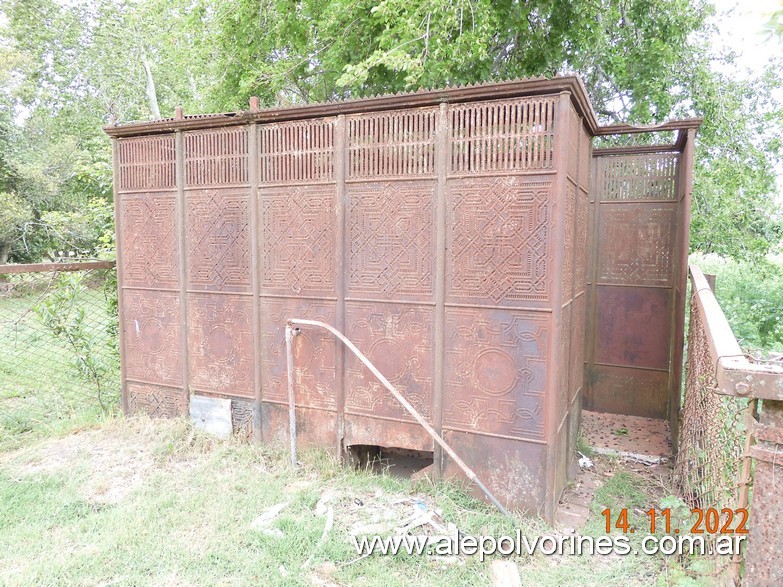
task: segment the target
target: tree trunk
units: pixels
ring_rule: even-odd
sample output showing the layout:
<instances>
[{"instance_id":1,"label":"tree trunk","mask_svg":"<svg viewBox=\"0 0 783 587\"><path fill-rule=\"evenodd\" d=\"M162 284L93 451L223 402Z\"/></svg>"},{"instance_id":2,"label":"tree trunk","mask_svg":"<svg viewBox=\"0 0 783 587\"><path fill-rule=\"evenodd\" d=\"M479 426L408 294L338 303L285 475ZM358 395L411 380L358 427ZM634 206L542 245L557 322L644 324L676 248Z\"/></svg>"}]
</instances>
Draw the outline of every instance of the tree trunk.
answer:
<instances>
[{"instance_id":1,"label":"tree trunk","mask_svg":"<svg viewBox=\"0 0 783 587\"><path fill-rule=\"evenodd\" d=\"M0 241L0 265L7 263L10 255L11 249L11 241Z\"/></svg>"},{"instance_id":2,"label":"tree trunk","mask_svg":"<svg viewBox=\"0 0 783 587\"><path fill-rule=\"evenodd\" d=\"M142 56L142 63L145 70L146 78L146 90L150 111L154 119L159 119L161 118L155 85L150 66L146 56Z\"/></svg>"}]
</instances>

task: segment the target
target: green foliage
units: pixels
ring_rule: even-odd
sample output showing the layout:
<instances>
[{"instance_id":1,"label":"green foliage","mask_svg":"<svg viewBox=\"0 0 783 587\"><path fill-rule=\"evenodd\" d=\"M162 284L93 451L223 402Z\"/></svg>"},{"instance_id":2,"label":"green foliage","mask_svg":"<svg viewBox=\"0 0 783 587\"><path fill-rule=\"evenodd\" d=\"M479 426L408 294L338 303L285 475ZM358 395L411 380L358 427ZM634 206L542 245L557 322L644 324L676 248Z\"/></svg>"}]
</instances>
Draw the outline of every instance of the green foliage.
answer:
<instances>
[{"instance_id":1,"label":"green foliage","mask_svg":"<svg viewBox=\"0 0 783 587\"><path fill-rule=\"evenodd\" d=\"M701 268L704 272L716 275L716 296L735 335L743 348L770 351L783 352L783 261L779 258L770 258L753 263L728 259L711 255L692 257L691 262Z\"/></svg>"},{"instance_id":2,"label":"green foliage","mask_svg":"<svg viewBox=\"0 0 783 587\"><path fill-rule=\"evenodd\" d=\"M775 169L781 158L780 64L773 58L762 76L726 74L733 66L732 55L716 55L710 45L713 9L708 0L525 0L115 0L11 0L0 10L8 19L0 23L0 95L0 190L18 193L40 217L44 212L75 213L94 197L109 200L111 174L109 142L100 130L101 123L149 118L158 106L164 117L179 103L189 112L245 109L250 95L258 95L265 105L276 106L522 77L576 73L582 77L601 121L646 124L674 117L699 116L706 119L698 137L694 175L692 250L728 255L738 259L759 259L781 243L783 224L775 199ZM18 259L45 254L51 233L36 225ZM155 83L151 96L148 77ZM24 118L18 129L12 121Z\"/></svg>"},{"instance_id":3,"label":"green foliage","mask_svg":"<svg viewBox=\"0 0 783 587\"><path fill-rule=\"evenodd\" d=\"M53 291L34 306L34 311L44 325L49 328L54 336L66 342L73 354L72 365L78 375L86 382L94 386L100 406L106 410L104 383L113 366L104 360L101 347L104 337L95 335L87 326L85 305L78 302L87 288L84 283L84 274L76 272L64 272L59 275L57 283Z\"/></svg>"},{"instance_id":4,"label":"green foliage","mask_svg":"<svg viewBox=\"0 0 783 587\"><path fill-rule=\"evenodd\" d=\"M0 247L5 243L9 243L19 237L20 230L24 224L32 219L32 211L25 201L15 194L4 192L0 192Z\"/></svg>"}]
</instances>

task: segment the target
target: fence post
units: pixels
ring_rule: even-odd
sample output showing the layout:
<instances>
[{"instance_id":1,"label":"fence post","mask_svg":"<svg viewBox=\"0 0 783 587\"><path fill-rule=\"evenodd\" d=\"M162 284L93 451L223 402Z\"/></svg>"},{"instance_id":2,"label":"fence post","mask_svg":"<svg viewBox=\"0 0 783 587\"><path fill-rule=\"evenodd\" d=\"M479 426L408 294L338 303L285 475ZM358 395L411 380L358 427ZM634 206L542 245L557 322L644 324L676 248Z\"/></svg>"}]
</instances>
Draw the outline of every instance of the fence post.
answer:
<instances>
[{"instance_id":1,"label":"fence post","mask_svg":"<svg viewBox=\"0 0 783 587\"><path fill-rule=\"evenodd\" d=\"M783 485L783 401L764 400L759 424L756 428L757 444L751 447L751 455L756 461L753 483L753 498L749 523L750 529L745 556L746 564L745 581L746 585L783 585L783 565L780 561L780 554L783 550L783 500L779 499Z\"/></svg>"}]
</instances>

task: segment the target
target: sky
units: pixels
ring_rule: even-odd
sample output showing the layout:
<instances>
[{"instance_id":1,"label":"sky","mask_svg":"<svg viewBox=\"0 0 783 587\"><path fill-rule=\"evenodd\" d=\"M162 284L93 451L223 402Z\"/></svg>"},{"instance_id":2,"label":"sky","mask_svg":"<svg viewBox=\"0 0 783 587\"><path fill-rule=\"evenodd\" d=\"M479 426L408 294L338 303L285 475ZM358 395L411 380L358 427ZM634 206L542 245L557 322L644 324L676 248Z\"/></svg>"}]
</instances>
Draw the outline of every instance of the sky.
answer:
<instances>
[{"instance_id":1,"label":"sky","mask_svg":"<svg viewBox=\"0 0 783 587\"><path fill-rule=\"evenodd\" d=\"M783 8L783 0L711 0L717 11L716 17L717 33L713 40L714 46L732 49L738 54L736 73L741 73L748 70L758 72L767 64L772 55L783 55L783 44L781 40L770 36L764 29L773 12Z\"/></svg>"}]
</instances>

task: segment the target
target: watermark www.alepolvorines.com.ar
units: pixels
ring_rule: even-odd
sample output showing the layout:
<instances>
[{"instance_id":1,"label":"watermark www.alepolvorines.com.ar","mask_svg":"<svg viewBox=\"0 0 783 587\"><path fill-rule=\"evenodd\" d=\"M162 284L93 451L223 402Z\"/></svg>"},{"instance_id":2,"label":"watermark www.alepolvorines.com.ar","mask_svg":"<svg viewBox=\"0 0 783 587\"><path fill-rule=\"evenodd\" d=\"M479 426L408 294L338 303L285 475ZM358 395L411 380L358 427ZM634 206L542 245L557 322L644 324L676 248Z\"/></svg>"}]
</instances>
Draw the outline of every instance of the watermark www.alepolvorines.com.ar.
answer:
<instances>
[{"instance_id":1,"label":"watermark www.alepolvorines.com.ar","mask_svg":"<svg viewBox=\"0 0 783 587\"><path fill-rule=\"evenodd\" d=\"M401 535L352 537L357 553L363 556L376 554L390 556L401 554L415 555L458 556L477 556L481 562L488 556L517 556L538 554L549 555L655 555L660 554L664 555L729 556L739 553L746 535L647 535L642 537L638 545L632 544L629 536L623 535L588 536L574 535L546 535L531 537L522 534L518 528L514 536L475 536L463 534L456 530L447 535Z\"/></svg>"}]
</instances>

